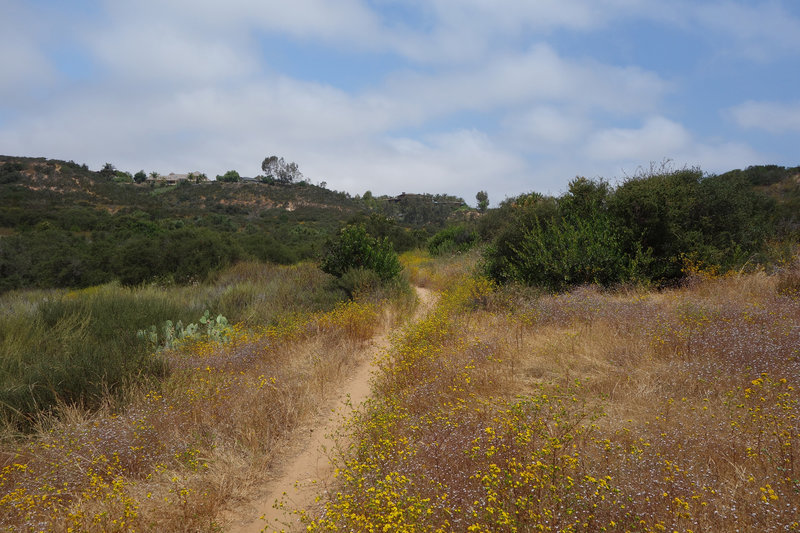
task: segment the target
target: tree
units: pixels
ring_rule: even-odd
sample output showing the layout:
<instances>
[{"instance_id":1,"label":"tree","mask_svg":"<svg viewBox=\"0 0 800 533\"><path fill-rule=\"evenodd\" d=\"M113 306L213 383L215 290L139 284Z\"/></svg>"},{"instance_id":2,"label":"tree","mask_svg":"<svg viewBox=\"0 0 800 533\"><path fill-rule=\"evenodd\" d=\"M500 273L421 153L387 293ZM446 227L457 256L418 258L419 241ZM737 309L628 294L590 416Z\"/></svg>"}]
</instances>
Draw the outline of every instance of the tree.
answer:
<instances>
[{"instance_id":1,"label":"tree","mask_svg":"<svg viewBox=\"0 0 800 533\"><path fill-rule=\"evenodd\" d=\"M158 172L154 171L153 171L148 175L154 180L158 180L160 176Z\"/></svg>"},{"instance_id":2,"label":"tree","mask_svg":"<svg viewBox=\"0 0 800 533\"><path fill-rule=\"evenodd\" d=\"M116 174L116 168L113 164L106 162L103 166L99 173L102 176L109 179L113 178Z\"/></svg>"},{"instance_id":3,"label":"tree","mask_svg":"<svg viewBox=\"0 0 800 533\"><path fill-rule=\"evenodd\" d=\"M262 169L268 178L272 178L279 183L286 184L290 184L296 181L301 181L304 175L300 172L297 164L293 162L287 163L284 158L273 155L264 159L262 163Z\"/></svg>"},{"instance_id":4,"label":"tree","mask_svg":"<svg viewBox=\"0 0 800 533\"><path fill-rule=\"evenodd\" d=\"M194 180L195 183L204 183L208 181L208 177L205 173L197 172L191 172L189 175L190 178Z\"/></svg>"},{"instance_id":5,"label":"tree","mask_svg":"<svg viewBox=\"0 0 800 533\"><path fill-rule=\"evenodd\" d=\"M142 170L141 170L137 172L136 172L133 177L134 182L138 184L146 181L147 177L146 173Z\"/></svg>"},{"instance_id":6,"label":"tree","mask_svg":"<svg viewBox=\"0 0 800 533\"><path fill-rule=\"evenodd\" d=\"M488 195L486 191L479 191L476 195L477 205L478 211L482 213L485 212L489 204Z\"/></svg>"},{"instance_id":7,"label":"tree","mask_svg":"<svg viewBox=\"0 0 800 533\"><path fill-rule=\"evenodd\" d=\"M116 170L112 179L116 183L133 183L134 181L133 176L129 172Z\"/></svg>"},{"instance_id":8,"label":"tree","mask_svg":"<svg viewBox=\"0 0 800 533\"><path fill-rule=\"evenodd\" d=\"M216 181L221 182L239 182L241 178L239 174L236 170L229 170L223 176L217 175L216 177Z\"/></svg>"},{"instance_id":9,"label":"tree","mask_svg":"<svg viewBox=\"0 0 800 533\"><path fill-rule=\"evenodd\" d=\"M362 195L361 199L365 206L371 210L377 210L378 204L373 194L369 189Z\"/></svg>"},{"instance_id":10,"label":"tree","mask_svg":"<svg viewBox=\"0 0 800 533\"><path fill-rule=\"evenodd\" d=\"M320 268L325 272L340 278L352 269L372 270L381 280L385 281L395 278L403 268L396 253L387 238L377 239L368 234L363 224L347 226L341 230L338 240L327 245L327 249Z\"/></svg>"}]
</instances>

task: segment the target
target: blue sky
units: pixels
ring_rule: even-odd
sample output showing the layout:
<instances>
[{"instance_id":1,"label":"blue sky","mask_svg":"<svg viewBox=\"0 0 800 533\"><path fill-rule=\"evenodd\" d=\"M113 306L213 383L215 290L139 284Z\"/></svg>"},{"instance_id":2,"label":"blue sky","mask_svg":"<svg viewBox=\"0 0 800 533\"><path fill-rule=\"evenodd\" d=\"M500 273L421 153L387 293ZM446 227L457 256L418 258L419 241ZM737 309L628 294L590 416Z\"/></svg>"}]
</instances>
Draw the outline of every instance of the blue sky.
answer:
<instances>
[{"instance_id":1,"label":"blue sky","mask_svg":"<svg viewBox=\"0 0 800 533\"><path fill-rule=\"evenodd\" d=\"M213 176L234 168L244 175L257 175L264 157L275 154L297 162L309 180L352 193L449 192L473 202L477 190L487 190L493 203L530 190L559 195L574 176L603 177L612 182L669 159L675 167L698 166L710 174L757 164L799 165L800 157L800 2L793 0L373 0L174 0L100 1L0 0L0 153L76 160L97 169L108 161L125 170L167 173L201 171Z\"/></svg>"}]
</instances>

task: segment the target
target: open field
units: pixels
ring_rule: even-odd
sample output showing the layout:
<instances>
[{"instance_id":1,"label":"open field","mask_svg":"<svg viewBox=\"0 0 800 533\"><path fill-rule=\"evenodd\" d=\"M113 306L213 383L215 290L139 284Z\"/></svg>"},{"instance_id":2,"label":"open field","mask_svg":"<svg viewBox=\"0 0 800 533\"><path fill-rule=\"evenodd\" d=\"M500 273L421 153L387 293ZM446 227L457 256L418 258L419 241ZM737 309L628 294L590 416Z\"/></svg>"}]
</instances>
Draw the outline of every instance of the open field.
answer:
<instances>
[{"instance_id":1,"label":"open field","mask_svg":"<svg viewBox=\"0 0 800 533\"><path fill-rule=\"evenodd\" d=\"M304 529L328 531L800 531L800 408L797 389L800 384L800 271L796 262L769 276L760 272L719 277L696 272L680 287L656 292L632 287L603 291L587 286L557 296L515 286L498 287L473 273L478 254L464 254L433 260L416 252L402 257L411 282L441 293L434 309L390 337L390 347L375 358L370 399L337 430L339 445L331 455L338 474L321 487L320 502L294 509ZM412 315L413 301L400 293L387 300L374 297L298 312L287 304L267 322L257 321L293 284L305 279L304 295L314 287L310 274L277 267L273 273L252 265L226 274L227 290L200 287L196 290L264 306L260 311L240 311L221 343L205 336L157 352L167 371L91 409L58 406L59 418L40 418L26 437L7 429L0 452L0 531L226 531L267 492L270 481L309 448L308 431L332 406L351 374L369 360L374 340ZM37 295L14 296L16 312L32 312Z\"/></svg>"},{"instance_id":2,"label":"open field","mask_svg":"<svg viewBox=\"0 0 800 533\"><path fill-rule=\"evenodd\" d=\"M180 296L217 297L222 308L231 292L240 297L238 323L217 330L218 336L204 335L178 342L150 357L165 370L146 379L124 381L115 393L92 399L95 408L57 404L51 415L28 418L34 425L25 435L18 434L13 423L7 425L0 450L0 531L219 531L224 510L252 499L281 456L281 449L336 396L338 386L363 357L365 342L411 312L414 297L398 292L391 301L367 297L354 301L303 303L328 283L308 267L257 267L253 264L229 271L215 286L165 291L172 303L188 303ZM37 312L38 295L11 295L19 312ZM152 289L121 290L112 286L98 290L150 301L154 298ZM14 328L3 329L8 350L20 344ZM58 353L41 351L45 367ZM291 305L282 305L285 290L292 292ZM84 294L62 296L84 301ZM136 339L135 326L126 333ZM92 340L84 331L76 335ZM57 343L71 337L56 336Z\"/></svg>"},{"instance_id":3,"label":"open field","mask_svg":"<svg viewBox=\"0 0 800 533\"><path fill-rule=\"evenodd\" d=\"M308 530L402 531L800 531L800 404L800 300L797 296L797 266L778 275L693 276L684 287L655 293L631 289L605 293L586 287L556 297L514 288L497 289L483 279L466 277L445 290L437 309L398 338L376 377L373 400L349 423L350 437L356 443L338 459L340 485L328 493L324 512L307 512Z\"/></svg>"}]
</instances>

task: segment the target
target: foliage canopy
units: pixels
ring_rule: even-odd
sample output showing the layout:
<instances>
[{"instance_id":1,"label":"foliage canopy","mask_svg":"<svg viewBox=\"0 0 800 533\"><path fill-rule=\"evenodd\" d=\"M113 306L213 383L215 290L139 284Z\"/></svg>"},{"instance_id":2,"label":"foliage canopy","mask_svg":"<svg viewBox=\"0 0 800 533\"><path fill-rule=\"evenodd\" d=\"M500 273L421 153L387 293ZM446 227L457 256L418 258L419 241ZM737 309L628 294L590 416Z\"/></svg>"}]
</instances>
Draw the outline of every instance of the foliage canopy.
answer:
<instances>
[{"instance_id":1,"label":"foliage canopy","mask_svg":"<svg viewBox=\"0 0 800 533\"><path fill-rule=\"evenodd\" d=\"M492 241L485 254L485 272L498 282L515 282L546 287L552 290L563 290L575 285L593 283L607 286L630 281L670 283L683 276L687 260L715 267L725 271L759 257L775 226L773 216L775 201L748 184L744 176L706 176L697 168L653 171L629 178L613 189L606 181L578 177L570 183L568 191L559 198L549 198L537 194L523 195L505 202L485 224Z\"/></svg>"},{"instance_id":2,"label":"foliage canopy","mask_svg":"<svg viewBox=\"0 0 800 533\"><path fill-rule=\"evenodd\" d=\"M341 278L349 271L355 269L363 269L373 271L383 281L388 281L398 276L402 269L399 259L387 238L378 239L368 234L363 224L344 226L336 240L329 243L321 264L323 271Z\"/></svg>"}]
</instances>

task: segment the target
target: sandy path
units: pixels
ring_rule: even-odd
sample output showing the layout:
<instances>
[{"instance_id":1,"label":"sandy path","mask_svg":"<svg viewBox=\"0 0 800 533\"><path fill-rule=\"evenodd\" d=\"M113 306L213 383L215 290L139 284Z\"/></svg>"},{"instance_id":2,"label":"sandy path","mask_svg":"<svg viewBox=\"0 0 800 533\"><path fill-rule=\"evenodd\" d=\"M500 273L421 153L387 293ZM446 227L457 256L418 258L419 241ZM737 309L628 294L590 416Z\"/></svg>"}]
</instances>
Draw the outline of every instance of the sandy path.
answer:
<instances>
[{"instance_id":1,"label":"sandy path","mask_svg":"<svg viewBox=\"0 0 800 533\"><path fill-rule=\"evenodd\" d=\"M341 424L342 418L350 413L369 397L373 356L389 347L390 331L373 339L367 356L343 385L335 404L325 411L329 416L320 416L314 425L310 438L293 454L287 459L285 469L274 479L269 481L264 488L264 497L250 504L253 511L241 520L231 522L227 530L233 533L255 533L263 531L291 531L303 529L297 517L291 513L291 509L307 509L313 505L317 496L333 481L333 468L328 458L327 451L333 449L335 444L332 437ZM417 287L416 291L420 302L413 320L418 319L432 307L433 295L429 289ZM276 507L276 503L281 500L286 503L286 509Z\"/></svg>"}]
</instances>

